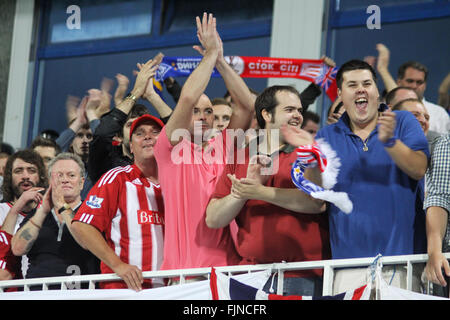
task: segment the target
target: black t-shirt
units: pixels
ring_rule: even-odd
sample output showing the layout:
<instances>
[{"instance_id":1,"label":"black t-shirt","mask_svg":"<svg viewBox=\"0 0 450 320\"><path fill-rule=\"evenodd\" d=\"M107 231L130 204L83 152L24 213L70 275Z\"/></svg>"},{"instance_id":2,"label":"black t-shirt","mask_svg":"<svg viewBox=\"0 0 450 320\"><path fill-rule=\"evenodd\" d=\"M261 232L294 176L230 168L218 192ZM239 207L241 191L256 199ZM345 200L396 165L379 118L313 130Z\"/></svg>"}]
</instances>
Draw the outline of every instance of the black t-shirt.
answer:
<instances>
[{"instance_id":1,"label":"black t-shirt","mask_svg":"<svg viewBox=\"0 0 450 320\"><path fill-rule=\"evenodd\" d=\"M89 251L82 248L71 235L68 227L64 224L59 225L52 212L49 212L43 223L36 240L27 255L29 262L26 278L33 278L63 276L93 274L100 274L99 260ZM21 228L34 214L28 214L22 223ZM79 210L76 207L75 211Z\"/></svg>"}]
</instances>

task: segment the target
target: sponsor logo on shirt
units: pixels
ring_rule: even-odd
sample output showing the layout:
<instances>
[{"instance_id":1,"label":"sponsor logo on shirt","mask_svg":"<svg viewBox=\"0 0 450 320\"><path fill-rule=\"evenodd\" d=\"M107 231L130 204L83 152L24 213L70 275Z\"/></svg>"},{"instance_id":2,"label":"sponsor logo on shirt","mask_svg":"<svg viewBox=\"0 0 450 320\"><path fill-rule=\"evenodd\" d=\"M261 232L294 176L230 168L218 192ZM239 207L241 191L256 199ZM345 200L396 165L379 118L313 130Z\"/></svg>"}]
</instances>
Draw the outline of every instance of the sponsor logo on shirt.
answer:
<instances>
[{"instance_id":1,"label":"sponsor logo on shirt","mask_svg":"<svg viewBox=\"0 0 450 320\"><path fill-rule=\"evenodd\" d=\"M88 201L86 201L86 205L93 209L97 209L101 208L101 203L102 203L104 199L103 198L99 198L95 195L91 195Z\"/></svg>"},{"instance_id":2,"label":"sponsor logo on shirt","mask_svg":"<svg viewBox=\"0 0 450 320\"><path fill-rule=\"evenodd\" d=\"M149 224L160 225L164 225L164 219L162 215L160 213L156 211L146 210L139 210L137 211L138 217L138 223L141 224Z\"/></svg>"}]
</instances>

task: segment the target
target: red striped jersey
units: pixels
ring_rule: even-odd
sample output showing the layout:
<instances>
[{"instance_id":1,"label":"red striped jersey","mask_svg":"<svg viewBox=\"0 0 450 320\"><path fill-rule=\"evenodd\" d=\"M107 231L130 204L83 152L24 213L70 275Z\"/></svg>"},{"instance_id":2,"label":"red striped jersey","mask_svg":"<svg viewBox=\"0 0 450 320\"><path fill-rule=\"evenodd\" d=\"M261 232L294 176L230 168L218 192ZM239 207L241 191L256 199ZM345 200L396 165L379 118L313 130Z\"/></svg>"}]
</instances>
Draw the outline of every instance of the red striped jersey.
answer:
<instances>
[{"instance_id":1,"label":"red striped jersey","mask_svg":"<svg viewBox=\"0 0 450 320\"><path fill-rule=\"evenodd\" d=\"M9 202L3 202L5 203L0 203L0 226L2 226L12 206ZM20 211L18 215L16 224L15 228L14 233L18 230L20 225L25 217L26 217L26 213L24 213Z\"/></svg>"},{"instance_id":2,"label":"red striped jersey","mask_svg":"<svg viewBox=\"0 0 450 320\"><path fill-rule=\"evenodd\" d=\"M28 260L26 256L23 256L22 258L14 256L11 249L11 239L13 235L10 234L5 231L0 231L0 268L8 271L15 278L22 278L22 276L26 275L26 271L28 267ZM2 226L12 206L10 203L6 202L4 203L0 203L0 226ZM14 230L14 234L16 233L25 217L26 217L26 214L20 211L19 212ZM22 260L21 271L20 268L20 261Z\"/></svg>"},{"instance_id":3,"label":"red striped jersey","mask_svg":"<svg viewBox=\"0 0 450 320\"><path fill-rule=\"evenodd\" d=\"M120 258L125 263L136 266L143 271L152 271L159 270L163 256L164 206L160 186L149 181L135 164L123 167L117 167L107 172L98 180L77 212L73 220L89 224L95 227L104 234L108 244ZM101 268L102 273L115 273L102 261Z\"/></svg>"}]
</instances>

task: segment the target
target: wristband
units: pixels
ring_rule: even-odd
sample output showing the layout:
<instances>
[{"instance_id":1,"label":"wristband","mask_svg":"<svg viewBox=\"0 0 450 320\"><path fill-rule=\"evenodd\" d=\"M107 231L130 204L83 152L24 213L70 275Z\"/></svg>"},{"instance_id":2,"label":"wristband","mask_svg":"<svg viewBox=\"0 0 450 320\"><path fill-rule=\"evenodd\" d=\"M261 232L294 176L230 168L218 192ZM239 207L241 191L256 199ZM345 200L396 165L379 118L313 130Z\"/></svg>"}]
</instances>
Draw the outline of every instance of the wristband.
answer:
<instances>
[{"instance_id":1,"label":"wristband","mask_svg":"<svg viewBox=\"0 0 450 320\"><path fill-rule=\"evenodd\" d=\"M383 146L387 148L389 148L393 147L396 142L398 138L395 136L390 138L385 142L384 141Z\"/></svg>"}]
</instances>

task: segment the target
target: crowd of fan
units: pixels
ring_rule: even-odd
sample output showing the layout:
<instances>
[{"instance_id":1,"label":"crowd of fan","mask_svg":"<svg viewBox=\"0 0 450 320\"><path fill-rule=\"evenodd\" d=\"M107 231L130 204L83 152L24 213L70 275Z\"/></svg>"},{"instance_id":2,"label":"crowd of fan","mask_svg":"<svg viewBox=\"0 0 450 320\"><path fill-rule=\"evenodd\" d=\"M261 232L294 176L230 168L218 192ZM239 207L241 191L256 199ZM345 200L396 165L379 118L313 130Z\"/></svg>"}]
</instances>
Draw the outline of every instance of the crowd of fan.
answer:
<instances>
[{"instance_id":1,"label":"crowd of fan","mask_svg":"<svg viewBox=\"0 0 450 320\"><path fill-rule=\"evenodd\" d=\"M319 115L306 109L321 95L321 88L312 82L302 93L289 86L272 86L259 93L250 89L224 59L222 43L216 29L214 16L206 15L196 20L200 46L194 47L204 58L182 87L174 78L163 81L177 106L169 107L154 89L154 76L163 56L159 54L144 64L138 63L134 85L130 92L128 78L118 73L115 94L111 95L113 81L105 78L99 89L90 89L84 98L69 96L66 103L68 128L60 133L45 129L27 149L16 151L4 142L0 155L0 172L3 180L0 210L0 280L84 274L115 273L124 281L100 283L100 288L130 288L135 290L179 283L177 279L153 280L143 279L142 271L282 262L288 262L428 253L429 260L425 268L415 271L413 289L421 292L421 274L436 284L434 294L448 296L449 263L441 253L450 251L448 215L450 204L450 105L449 101L450 73L439 88L439 106L424 99L428 73L427 68L418 62L406 62L399 68L396 81L388 72L390 51L382 44L377 44L378 56L349 61L341 66L337 75L338 97L330 106L326 124L321 128ZM294 186L290 170L298 155L295 149L300 146L320 146L324 140L336 153L342 164L333 190L347 193L353 202L353 211L348 215L331 203L315 198ZM322 270L302 270L285 273L284 294L321 295ZM337 271L334 281L334 293L343 292L366 282L366 269L351 268ZM246 150L243 162L230 161L229 134L225 129L265 129L232 146ZM220 72L228 90L224 96L211 99L204 94L214 67ZM406 274L402 268L394 266L383 271L392 284L403 287ZM305 168L304 178L320 186L322 173L318 165ZM160 116L156 118L138 99L146 99ZM379 95L376 74L381 77L386 90ZM264 285L266 291L277 284L275 275ZM271 140L271 130L280 130L279 140ZM325 64L335 67L335 62L323 56ZM257 141L256 155L248 146ZM263 169L275 168L279 169L263 175ZM230 156L236 160L237 151ZM202 280L195 276L190 281Z\"/></svg>"}]
</instances>

